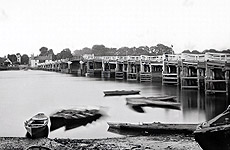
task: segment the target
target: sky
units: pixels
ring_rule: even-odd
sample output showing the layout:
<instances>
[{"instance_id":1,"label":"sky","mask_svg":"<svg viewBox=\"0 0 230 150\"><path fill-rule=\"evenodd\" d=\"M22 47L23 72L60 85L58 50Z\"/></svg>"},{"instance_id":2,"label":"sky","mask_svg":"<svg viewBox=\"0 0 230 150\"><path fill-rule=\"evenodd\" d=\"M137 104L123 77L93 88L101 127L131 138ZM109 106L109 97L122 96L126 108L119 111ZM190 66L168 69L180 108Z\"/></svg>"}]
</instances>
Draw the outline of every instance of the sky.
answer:
<instances>
[{"instance_id":1,"label":"sky","mask_svg":"<svg viewBox=\"0 0 230 150\"><path fill-rule=\"evenodd\" d=\"M108 47L119 48L125 46L129 47L150 46L154 46L160 43L169 46L173 45L173 49L177 54L185 50L195 50L202 51L206 49L214 49L221 50L230 48L230 0L0 0L0 56L17 53L30 55L33 54L40 54L39 49L43 46L53 50L55 54L60 52L67 47L72 51L86 47L92 48L93 45L102 44Z\"/></svg>"}]
</instances>

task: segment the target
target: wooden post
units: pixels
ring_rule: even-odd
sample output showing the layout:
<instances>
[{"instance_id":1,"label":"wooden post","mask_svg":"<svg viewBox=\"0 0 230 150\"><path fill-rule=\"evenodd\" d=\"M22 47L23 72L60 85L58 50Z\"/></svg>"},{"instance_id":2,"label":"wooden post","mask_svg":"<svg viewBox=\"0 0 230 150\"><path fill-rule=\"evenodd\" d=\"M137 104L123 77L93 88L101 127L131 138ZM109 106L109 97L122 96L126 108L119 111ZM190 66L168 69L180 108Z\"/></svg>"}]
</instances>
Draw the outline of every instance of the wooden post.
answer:
<instances>
[{"instance_id":1,"label":"wooden post","mask_svg":"<svg viewBox=\"0 0 230 150\"><path fill-rule=\"evenodd\" d=\"M229 86L228 88L229 84L228 86L229 82L229 71L225 71L225 75L226 85L226 95L230 94L229 93Z\"/></svg>"},{"instance_id":2,"label":"wooden post","mask_svg":"<svg viewBox=\"0 0 230 150\"><path fill-rule=\"evenodd\" d=\"M198 67L197 69L197 80L198 90L200 90L200 72Z\"/></svg>"}]
</instances>

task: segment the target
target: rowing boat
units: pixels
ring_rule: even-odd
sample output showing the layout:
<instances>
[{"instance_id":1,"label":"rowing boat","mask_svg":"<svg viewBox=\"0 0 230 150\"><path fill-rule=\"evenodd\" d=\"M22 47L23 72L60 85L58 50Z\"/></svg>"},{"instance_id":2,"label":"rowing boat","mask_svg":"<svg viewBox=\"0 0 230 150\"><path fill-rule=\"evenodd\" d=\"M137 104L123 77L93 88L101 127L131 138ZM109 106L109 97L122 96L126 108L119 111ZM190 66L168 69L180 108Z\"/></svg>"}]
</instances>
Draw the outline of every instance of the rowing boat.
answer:
<instances>
[{"instance_id":1,"label":"rowing boat","mask_svg":"<svg viewBox=\"0 0 230 150\"><path fill-rule=\"evenodd\" d=\"M114 96L125 95L129 95L138 94L141 92L138 90L116 90L112 91L104 91L104 95L107 96Z\"/></svg>"}]
</instances>

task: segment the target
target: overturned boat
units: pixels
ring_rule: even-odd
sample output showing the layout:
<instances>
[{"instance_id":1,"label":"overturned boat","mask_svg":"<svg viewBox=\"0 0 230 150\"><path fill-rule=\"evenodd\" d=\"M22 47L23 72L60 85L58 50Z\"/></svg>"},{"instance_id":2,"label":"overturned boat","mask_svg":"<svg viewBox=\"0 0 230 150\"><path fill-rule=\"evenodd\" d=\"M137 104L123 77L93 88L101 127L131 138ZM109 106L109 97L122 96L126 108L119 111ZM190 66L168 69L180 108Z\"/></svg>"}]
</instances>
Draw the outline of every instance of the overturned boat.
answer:
<instances>
[{"instance_id":1,"label":"overturned boat","mask_svg":"<svg viewBox=\"0 0 230 150\"><path fill-rule=\"evenodd\" d=\"M169 124L157 122L149 123L116 123L108 122L109 127L109 131L112 129L116 129L122 131L122 130L126 132L129 131L142 133L147 134L145 133L152 134L170 134L172 133L177 134L181 133L180 134L184 133L185 134L192 134L196 128L197 124Z\"/></svg>"},{"instance_id":2,"label":"overturned boat","mask_svg":"<svg viewBox=\"0 0 230 150\"><path fill-rule=\"evenodd\" d=\"M113 91L103 91L105 96L112 96L127 95L131 95L138 94L141 92L138 90L115 90Z\"/></svg>"},{"instance_id":3,"label":"overturned boat","mask_svg":"<svg viewBox=\"0 0 230 150\"><path fill-rule=\"evenodd\" d=\"M230 150L230 107L229 105L228 108L222 113L210 120L206 122L204 122L198 125L195 131L194 130L195 139L204 150L214 150L218 149L225 150Z\"/></svg>"},{"instance_id":4,"label":"overturned boat","mask_svg":"<svg viewBox=\"0 0 230 150\"><path fill-rule=\"evenodd\" d=\"M27 121L25 121L24 125L27 131L27 136L32 137L30 138L35 138L48 137L49 130L48 125L48 117L43 113L38 113L38 114L34 116L30 119Z\"/></svg>"}]
</instances>

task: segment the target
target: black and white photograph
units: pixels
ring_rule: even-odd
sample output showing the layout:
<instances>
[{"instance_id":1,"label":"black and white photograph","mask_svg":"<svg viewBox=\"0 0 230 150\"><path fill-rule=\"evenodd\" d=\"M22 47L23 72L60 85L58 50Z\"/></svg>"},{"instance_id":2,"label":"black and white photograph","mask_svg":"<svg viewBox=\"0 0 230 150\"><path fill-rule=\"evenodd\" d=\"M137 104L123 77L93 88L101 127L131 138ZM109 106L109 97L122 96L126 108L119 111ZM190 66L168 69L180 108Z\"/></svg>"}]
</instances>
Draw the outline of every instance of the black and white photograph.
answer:
<instances>
[{"instance_id":1,"label":"black and white photograph","mask_svg":"<svg viewBox=\"0 0 230 150\"><path fill-rule=\"evenodd\" d=\"M230 0L225 0L0 0L0 150L125 150L230 150L230 102L229 98L230 90Z\"/></svg>"}]
</instances>

